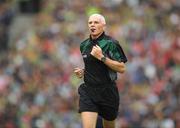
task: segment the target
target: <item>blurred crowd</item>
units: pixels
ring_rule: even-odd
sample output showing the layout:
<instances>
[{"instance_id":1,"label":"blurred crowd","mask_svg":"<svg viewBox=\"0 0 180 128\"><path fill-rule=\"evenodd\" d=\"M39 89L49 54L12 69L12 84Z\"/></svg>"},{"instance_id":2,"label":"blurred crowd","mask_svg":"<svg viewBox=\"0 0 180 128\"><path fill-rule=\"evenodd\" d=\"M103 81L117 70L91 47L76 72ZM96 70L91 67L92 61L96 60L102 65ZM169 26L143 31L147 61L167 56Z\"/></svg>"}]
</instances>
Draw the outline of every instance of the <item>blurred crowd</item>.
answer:
<instances>
[{"instance_id":1,"label":"blurred crowd","mask_svg":"<svg viewBox=\"0 0 180 128\"><path fill-rule=\"evenodd\" d=\"M0 128L82 128L80 118L78 112L78 98L77 89L82 80L77 79L73 73L73 68L79 66L83 67L83 64L79 49L80 42L89 36L87 26L87 19L90 14L97 12L105 16L107 24L106 33L117 39L123 48L128 58L127 67L127 72L124 74L120 74L117 83L120 95L120 101L119 114L116 123L116 128L180 128L180 2L177 0L86 0L41 0L41 10L37 13L33 15L33 25L16 37L11 44L8 44L8 34L13 18L19 13L11 10L11 2L4 2L0 3Z\"/></svg>"}]
</instances>

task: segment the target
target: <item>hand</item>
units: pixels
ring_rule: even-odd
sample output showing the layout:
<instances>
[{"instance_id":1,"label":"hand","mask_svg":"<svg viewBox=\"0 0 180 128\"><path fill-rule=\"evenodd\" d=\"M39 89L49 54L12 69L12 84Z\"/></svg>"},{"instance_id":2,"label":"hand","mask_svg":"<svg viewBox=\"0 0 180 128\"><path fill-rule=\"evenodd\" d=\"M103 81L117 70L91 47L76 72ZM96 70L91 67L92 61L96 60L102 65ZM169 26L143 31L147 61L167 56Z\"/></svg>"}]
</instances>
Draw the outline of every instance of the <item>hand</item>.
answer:
<instances>
[{"instance_id":1,"label":"hand","mask_svg":"<svg viewBox=\"0 0 180 128\"><path fill-rule=\"evenodd\" d=\"M79 67L75 68L74 67L74 71L75 75L79 78L82 78L84 74L84 69L78 68Z\"/></svg>"},{"instance_id":2,"label":"hand","mask_svg":"<svg viewBox=\"0 0 180 128\"><path fill-rule=\"evenodd\" d=\"M102 50L97 44L95 47L94 45L90 54L96 58L100 60L101 60L101 59L104 55L103 56Z\"/></svg>"}]
</instances>

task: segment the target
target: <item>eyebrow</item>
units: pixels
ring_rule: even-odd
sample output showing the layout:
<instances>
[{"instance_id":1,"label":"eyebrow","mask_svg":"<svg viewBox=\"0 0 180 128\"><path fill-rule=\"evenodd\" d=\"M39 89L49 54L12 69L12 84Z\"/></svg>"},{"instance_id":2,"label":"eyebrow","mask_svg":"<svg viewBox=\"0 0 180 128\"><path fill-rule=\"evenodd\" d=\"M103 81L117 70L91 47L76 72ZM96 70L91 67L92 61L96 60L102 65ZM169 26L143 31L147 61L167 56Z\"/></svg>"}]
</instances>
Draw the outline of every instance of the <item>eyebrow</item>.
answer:
<instances>
[{"instance_id":1,"label":"eyebrow","mask_svg":"<svg viewBox=\"0 0 180 128\"><path fill-rule=\"evenodd\" d=\"M93 23L91 22L100 23L100 21L96 20L94 21L88 21L88 23Z\"/></svg>"}]
</instances>

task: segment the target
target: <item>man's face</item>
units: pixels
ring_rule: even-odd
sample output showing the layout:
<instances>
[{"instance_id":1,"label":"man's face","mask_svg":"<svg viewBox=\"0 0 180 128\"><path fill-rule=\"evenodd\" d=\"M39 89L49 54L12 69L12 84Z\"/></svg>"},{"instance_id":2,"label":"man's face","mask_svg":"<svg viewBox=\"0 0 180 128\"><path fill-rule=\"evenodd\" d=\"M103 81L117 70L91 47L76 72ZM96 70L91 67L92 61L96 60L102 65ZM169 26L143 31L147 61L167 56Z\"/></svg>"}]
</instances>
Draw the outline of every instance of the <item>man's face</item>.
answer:
<instances>
[{"instance_id":1,"label":"man's face","mask_svg":"<svg viewBox=\"0 0 180 128\"><path fill-rule=\"evenodd\" d=\"M94 36L95 37L102 33L104 30L104 26L105 26L102 22L99 17L95 16L92 16L89 18L88 25L90 33L90 35Z\"/></svg>"}]
</instances>

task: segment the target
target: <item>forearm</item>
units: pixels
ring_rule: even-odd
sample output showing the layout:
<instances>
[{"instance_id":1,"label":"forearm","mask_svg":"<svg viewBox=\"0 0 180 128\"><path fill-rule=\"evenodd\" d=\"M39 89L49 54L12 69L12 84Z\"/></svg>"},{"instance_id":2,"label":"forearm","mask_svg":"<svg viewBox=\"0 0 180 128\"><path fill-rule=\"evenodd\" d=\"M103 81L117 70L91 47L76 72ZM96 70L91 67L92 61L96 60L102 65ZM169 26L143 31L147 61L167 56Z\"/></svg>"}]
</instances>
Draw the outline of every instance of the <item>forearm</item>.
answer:
<instances>
[{"instance_id":1,"label":"forearm","mask_svg":"<svg viewBox=\"0 0 180 128\"><path fill-rule=\"evenodd\" d=\"M100 60L110 68L115 71L120 73L124 73L126 69L124 62L119 62L111 59L107 57L106 58L105 56L105 60L101 60L104 58L104 56L101 49L98 45L94 46L93 47L91 53L91 55L98 59L99 60Z\"/></svg>"},{"instance_id":2,"label":"forearm","mask_svg":"<svg viewBox=\"0 0 180 128\"><path fill-rule=\"evenodd\" d=\"M110 68L115 71L120 73L124 73L126 71L126 67L124 63L122 62L115 61L107 57L105 62L103 63L105 64Z\"/></svg>"}]
</instances>

